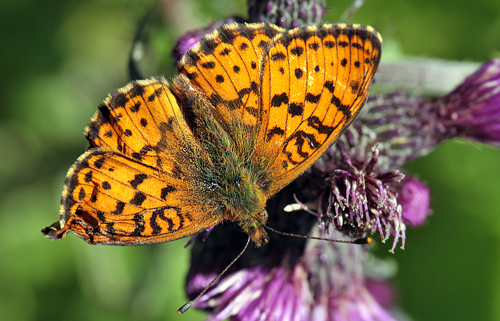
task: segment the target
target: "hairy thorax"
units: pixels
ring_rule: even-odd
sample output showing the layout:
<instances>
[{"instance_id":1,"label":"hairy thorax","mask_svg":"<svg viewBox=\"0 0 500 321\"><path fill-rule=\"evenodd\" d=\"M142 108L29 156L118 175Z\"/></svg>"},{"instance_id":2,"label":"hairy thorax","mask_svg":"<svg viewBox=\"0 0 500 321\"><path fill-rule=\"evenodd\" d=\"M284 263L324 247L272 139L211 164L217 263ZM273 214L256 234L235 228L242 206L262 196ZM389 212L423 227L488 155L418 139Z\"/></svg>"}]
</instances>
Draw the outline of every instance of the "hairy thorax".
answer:
<instances>
[{"instance_id":1,"label":"hairy thorax","mask_svg":"<svg viewBox=\"0 0 500 321\"><path fill-rule=\"evenodd\" d=\"M236 164L232 169L230 165L226 170L226 177L220 186L220 190L226 211L224 219L235 222L242 231L250 235L253 242L258 246L267 243L268 238L264 228L268 216L265 209L267 198L263 190L260 177L253 171L244 166Z\"/></svg>"}]
</instances>

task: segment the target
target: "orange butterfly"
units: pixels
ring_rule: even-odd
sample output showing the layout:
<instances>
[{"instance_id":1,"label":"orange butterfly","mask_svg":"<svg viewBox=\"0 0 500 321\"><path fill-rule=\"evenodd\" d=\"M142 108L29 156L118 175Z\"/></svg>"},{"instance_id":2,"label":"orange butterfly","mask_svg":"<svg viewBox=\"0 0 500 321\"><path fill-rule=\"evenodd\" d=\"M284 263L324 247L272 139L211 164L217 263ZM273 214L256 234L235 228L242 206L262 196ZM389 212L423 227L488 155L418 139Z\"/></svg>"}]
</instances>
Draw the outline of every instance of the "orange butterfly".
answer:
<instances>
[{"instance_id":1,"label":"orange butterfly","mask_svg":"<svg viewBox=\"0 0 500 321\"><path fill-rule=\"evenodd\" d=\"M179 74L170 85L163 77L132 82L111 94L99 108L85 132L91 146L68 171L62 196L60 220L42 231L49 239L62 239L70 230L90 244L140 245L170 241L190 235L224 221L233 221L249 235L257 247L269 240L264 227L267 220L266 201L308 168L330 147L360 112L381 55L381 37L373 28L357 25L333 24L287 30L268 24L233 24L223 26L201 40L199 44L185 55L179 65Z\"/></svg>"}]
</instances>

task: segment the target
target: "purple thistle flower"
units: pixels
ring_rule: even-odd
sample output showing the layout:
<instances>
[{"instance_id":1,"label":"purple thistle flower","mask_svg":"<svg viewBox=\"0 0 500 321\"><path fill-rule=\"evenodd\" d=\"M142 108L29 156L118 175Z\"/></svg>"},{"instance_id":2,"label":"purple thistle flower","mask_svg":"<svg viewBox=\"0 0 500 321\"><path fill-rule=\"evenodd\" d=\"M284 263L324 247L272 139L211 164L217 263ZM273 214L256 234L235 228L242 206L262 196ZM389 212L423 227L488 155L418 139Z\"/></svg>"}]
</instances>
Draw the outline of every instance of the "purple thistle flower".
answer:
<instances>
[{"instance_id":1,"label":"purple thistle flower","mask_svg":"<svg viewBox=\"0 0 500 321\"><path fill-rule=\"evenodd\" d=\"M384 243L391 235L395 235L392 252L401 237L404 248L406 227L402 215L402 208L398 202L396 188L405 176L398 170L389 170L390 166L384 158L379 158L380 152L373 132L365 126L356 126L347 131L331 149L313 166L325 179L329 186L320 193L317 207L320 219L327 227L330 223L335 228L355 237L362 237L367 232L380 234Z\"/></svg>"},{"instance_id":2,"label":"purple thistle flower","mask_svg":"<svg viewBox=\"0 0 500 321\"><path fill-rule=\"evenodd\" d=\"M323 0L308 0L302 1L280 0L248 0L249 14L250 21L259 22L266 22L275 24L284 28L291 29L303 26L320 24L326 12L325 1Z\"/></svg>"},{"instance_id":3,"label":"purple thistle flower","mask_svg":"<svg viewBox=\"0 0 500 321\"><path fill-rule=\"evenodd\" d=\"M307 285L306 273L301 265L297 265L293 270L283 266L271 267L258 266L240 270L228 276L214 288L208 292L196 303L194 307L213 310L207 320L223 320L227 318L231 320L310 320L307 308L311 300L309 289Z\"/></svg>"},{"instance_id":4,"label":"purple thistle flower","mask_svg":"<svg viewBox=\"0 0 500 321\"><path fill-rule=\"evenodd\" d=\"M363 111L357 121L371 130L380 148L384 150L381 156L385 158L384 164L386 168L401 168L405 163L418 157L430 153L441 141L439 133L437 116L431 99L415 95L413 96L401 93L390 93L373 95L369 97Z\"/></svg>"},{"instance_id":5,"label":"purple thistle flower","mask_svg":"<svg viewBox=\"0 0 500 321\"><path fill-rule=\"evenodd\" d=\"M471 75L459 86L447 95L436 100L435 104L444 129L443 135L447 138L460 137L485 143L490 144L496 147L500 147L500 59L496 59L484 65Z\"/></svg>"},{"instance_id":6,"label":"purple thistle flower","mask_svg":"<svg viewBox=\"0 0 500 321\"><path fill-rule=\"evenodd\" d=\"M310 320L398 320L395 316L378 302L367 287L368 278L366 265L370 258L364 246L308 240L304 256L304 264L309 272L309 285L314 298ZM326 228L320 228L319 236L337 239L342 237L340 232Z\"/></svg>"},{"instance_id":7,"label":"purple thistle flower","mask_svg":"<svg viewBox=\"0 0 500 321\"><path fill-rule=\"evenodd\" d=\"M359 245L351 245L312 240L307 240L300 253L281 237L274 240L274 247L257 265L246 255L244 266L240 266L236 271L226 276L196 302L193 306L210 311L207 320L219 321L228 318L233 321L246 320L305 320L352 320L356 321L373 320L397 320L395 316L387 309L391 307L390 287L386 284L386 288L375 287L373 279L368 279L365 266L369 256L364 247ZM210 279L206 273L207 268L201 264L192 266L187 281L187 287L191 297L203 289ZM324 237L343 237L339 231L328 232L323 228L320 233L316 227L315 234ZM222 254L229 254L209 245L203 256ZM384 280L377 280L379 285L383 284ZM377 299L374 295L380 294L381 298ZM379 300L387 305L382 305Z\"/></svg>"},{"instance_id":8,"label":"purple thistle flower","mask_svg":"<svg viewBox=\"0 0 500 321\"><path fill-rule=\"evenodd\" d=\"M312 167L328 181L329 187L321 192L318 201L317 209L324 224L330 224L350 235L360 237L366 232L379 233L385 242L391 234L395 236L392 251L401 237L404 248L406 226L416 227L422 224L430 213L430 193L425 184L410 176L403 180L402 167L406 162L429 153L444 140L456 137L462 137L490 144L494 146L500 146L500 58L483 66L449 94L434 100L420 96L398 93L380 94L370 97L356 125L351 127L327 153Z\"/></svg>"},{"instance_id":9,"label":"purple thistle flower","mask_svg":"<svg viewBox=\"0 0 500 321\"><path fill-rule=\"evenodd\" d=\"M397 188L398 197L397 198L398 203L401 204L403 221L407 226L414 227L421 226L432 212L430 208L430 191L428 187L413 176L407 174Z\"/></svg>"},{"instance_id":10,"label":"purple thistle flower","mask_svg":"<svg viewBox=\"0 0 500 321\"><path fill-rule=\"evenodd\" d=\"M370 96L358 121L373 130L390 159L391 166L398 167L418 157L426 155L444 140L459 137L477 141L500 147L500 59L496 59L484 65L471 75L460 85L448 94L438 99L432 99L419 96L400 93L381 94Z\"/></svg>"},{"instance_id":11,"label":"purple thistle flower","mask_svg":"<svg viewBox=\"0 0 500 321\"><path fill-rule=\"evenodd\" d=\"M390 308L394 306L395 298L396 295L393 286L387 280L375 279L367 279L365 285L367 289L377 301L380 305L386 308Z\"/></svg>"}]
</instances>

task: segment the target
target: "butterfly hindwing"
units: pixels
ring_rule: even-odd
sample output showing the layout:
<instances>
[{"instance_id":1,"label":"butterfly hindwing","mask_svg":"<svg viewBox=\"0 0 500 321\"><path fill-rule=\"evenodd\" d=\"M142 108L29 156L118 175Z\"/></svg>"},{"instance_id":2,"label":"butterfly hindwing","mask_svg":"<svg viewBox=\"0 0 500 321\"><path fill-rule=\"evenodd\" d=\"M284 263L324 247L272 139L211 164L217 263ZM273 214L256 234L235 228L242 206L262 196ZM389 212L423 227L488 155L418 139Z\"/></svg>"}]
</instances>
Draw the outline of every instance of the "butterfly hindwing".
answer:
<instances>
[{"instance_id":1,"label":"butterfly hindwing","mask_svg":"<svg viewBox=\"0 0 500 321\"><path fill-rule=\"evenodd\" d=\"M146 81L134 82L116 92L105 101L87 129L87 137L91 145L90 149L77 160L68 173L61 203L61 219L43 232L50 238L62 238L67 231L71 230L88 242L94 244L111 244L132 245L163 242L190 235L221 221L220 213L202 201L196 194L196 189L182 165L197 148L176 101L164 79L154 78ZM171 147L174 143L182 153Z\"/></svg>"}]
</instances>

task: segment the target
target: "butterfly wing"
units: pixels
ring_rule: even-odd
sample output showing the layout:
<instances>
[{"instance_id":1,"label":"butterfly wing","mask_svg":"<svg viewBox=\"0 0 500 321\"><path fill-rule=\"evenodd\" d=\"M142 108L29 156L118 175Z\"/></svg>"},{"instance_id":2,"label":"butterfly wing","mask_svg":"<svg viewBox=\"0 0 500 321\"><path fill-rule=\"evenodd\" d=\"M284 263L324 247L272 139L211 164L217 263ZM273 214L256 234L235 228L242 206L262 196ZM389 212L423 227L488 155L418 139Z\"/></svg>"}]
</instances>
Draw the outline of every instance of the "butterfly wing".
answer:
<instances>
[{"instance_id":1,"label":"butterfly wing","mask_svg":"<svg viewBox=\"0 0 500 321\"><path fill-rule=\"evenodd\" d=\"M266 193L269 197L288 184L314 163L329 146L334 142L356 117L364 104L370 84L381 57L381 36L371 28L358 25L331 24L318 27L306 27L288 31L269 24L233 24L221 27L212 34L203 38L197 46L185 55L179 66L180 73L186 76L192 84L205 93L214 107L214 113L224 129L243 150L252 145L252 164L264 164L267 172L265 182L268 187Z\"/></svg>"},{"instance_id":2,"label":"butterfly wing","mask_svg":"<svg viewBox=\"0 0 500 321\"><path fill-rule=\"evenodd\" d=\"M122 153L139 162L168 171L175 162L172 153L173 149L168 147L176 143L181 143L194 147L195 143L178 104L167 83L162 77L147 80L135 81L112 93L99 107L91 122L85 131L85 135L91 147L100 147Z\"/></svg>"},{"instance_id":3,"label":"butterfly wing","mask_svg":"<svg viewBox=\"0 0 500 321\"><path fill-rule=\"evenodd\" d=\"M243 139L255 141L261 121L260 85L261 62L267 47L273 38L285 30L273 25L260 23L261 24L231 24L222 26L209 35L202 38L200 42L183 57L178 67L179 73L185 75L191 84L199 88L206 96L214 108L214 113L222 126L230 135L237 136L241 132L244 137L233 137L236 144ZM233 126L238 126L237 130Z\"/></svg>"},{"instance_id":4,"label":"butterfly wing","mask_svg":"<svg viewBox=\"0 0 500 321\"><path fill-rule=\"evenodd\" d=\"M86 136L90 143L90 149L79 158L68 173L61 203L61 220L43 230L47 237L55 239L62 238L68 231L72 231L89 243L98 244L136 245L163 242L181 238L221 222L221 216L217 209L201 201L196 194L196 187L189 178L189 164L193 163L189 157L199 151L174 96L163 78L155 78L149 80L134 82L112 94L100 107L86 131Z\"/></svg>"},{"instance_id":5,"label":"butterfly wing","mask_svg":"<svg viewBox=\"0 0 500 321\"><path fill-rule=\"evenodd\" d=\"M263 114L263 118L256 147L262 157L271 160L269 179L273 187L268 191L268 195L272 195L288 184L313 164L336 140L355 118L361 110L367 96L369 86L379 62L381 54L381 36L371 28L358 25L331 24L318 27L309 27L292 30L278 35L271 43L262 62L260 82Z\"/></svg>"}]
</instances>

